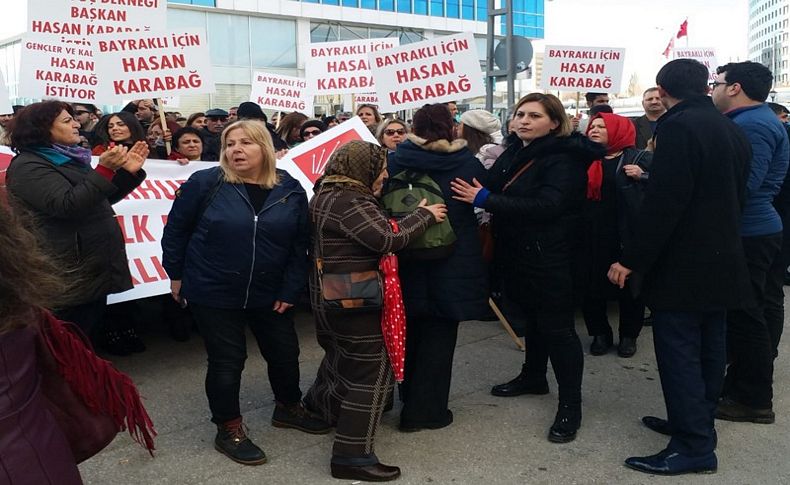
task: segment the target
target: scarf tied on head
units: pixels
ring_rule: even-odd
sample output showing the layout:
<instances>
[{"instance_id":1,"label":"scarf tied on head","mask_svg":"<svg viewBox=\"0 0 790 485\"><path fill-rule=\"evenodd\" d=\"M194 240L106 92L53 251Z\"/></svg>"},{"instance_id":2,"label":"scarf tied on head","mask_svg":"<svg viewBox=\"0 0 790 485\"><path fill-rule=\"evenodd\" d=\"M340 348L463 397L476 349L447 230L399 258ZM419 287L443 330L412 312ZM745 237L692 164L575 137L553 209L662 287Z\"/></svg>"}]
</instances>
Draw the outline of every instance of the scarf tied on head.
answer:
<instances>
[{"instance_id":1,"label":"scarf tied on head","mask_svg":"<svg viewBox=\"0 0 790 485\"><path fill-rule=\"evenodd\" d=\"M635 146L636 138L636 130L631 120L625 117L610 113L598 113L590 119L587 130L588 137L594 120L599 119L603 119L606 129L608 137L607 147L607 154L611 154L619 152L626 148ZM588 170L587 199L595 201L601 201L601 191L603 179L603 173L602 160L599 159L592 162Z\"/></svg>"},{"instance_id":2,"label":"scarf tied on head","mask_svg":"<svg viewBox=\"0 0 790 485\"><path fill-rule=\"evenodd\" d=\"M368 142L357 140L352 140L339 147L331 156L324 171L324 175L316 182L316 186L323 186L331 184L336 184L348 189L364 193L373 196L372 186L386 166L386 149Z\"/></svg>"}]
</instances>

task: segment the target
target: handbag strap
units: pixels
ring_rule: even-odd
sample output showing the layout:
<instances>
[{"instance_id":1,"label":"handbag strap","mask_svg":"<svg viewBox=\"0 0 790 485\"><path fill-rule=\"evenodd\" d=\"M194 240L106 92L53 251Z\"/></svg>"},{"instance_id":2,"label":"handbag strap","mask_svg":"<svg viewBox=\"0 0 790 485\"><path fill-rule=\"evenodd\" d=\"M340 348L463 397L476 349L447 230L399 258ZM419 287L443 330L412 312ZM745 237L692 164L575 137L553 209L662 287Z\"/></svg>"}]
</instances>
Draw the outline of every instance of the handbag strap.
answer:
<instances>
[{"instance_id":1,"label":"handbag strap","mask_svg":"<svg viewBox=\"0 0 790 485\"><path fill-rule=\"evenodd\" d=\"M520 168L502 188L502 192L505 192L524 172L533 165L535 160L533 159Z\"/></svg>"}]
</instances>

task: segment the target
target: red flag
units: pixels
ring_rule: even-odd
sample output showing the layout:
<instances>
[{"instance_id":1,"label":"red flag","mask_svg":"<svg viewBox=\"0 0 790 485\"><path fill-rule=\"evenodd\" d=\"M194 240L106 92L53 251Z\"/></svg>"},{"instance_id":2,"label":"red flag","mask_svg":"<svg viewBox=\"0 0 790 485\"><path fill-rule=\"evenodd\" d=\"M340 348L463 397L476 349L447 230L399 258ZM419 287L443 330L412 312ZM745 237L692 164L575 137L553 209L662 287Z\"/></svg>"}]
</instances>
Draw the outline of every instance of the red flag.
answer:
<instances>
[{"instance_id":1,"label":"red flag","mask_svg":"<svg viewBox=\"0 0 790 485\"><path fill-rule=\"evenodd\" d=\"M676 35L676 38L680 38L688 35L687 26L688 28L688 20L686 19L680 26L678 31Z\"/></svg>"},{"instance_id":2,"label":"red flag","mask_svg":"<svg viewBox=\"0 0 790 485\"><path fill-rule=\"evenodd\" d=\"M666 48L663 53L664 58L669 58L671 52L674 47L674 38L671 38Z\"/></svg>"}]
</instances>

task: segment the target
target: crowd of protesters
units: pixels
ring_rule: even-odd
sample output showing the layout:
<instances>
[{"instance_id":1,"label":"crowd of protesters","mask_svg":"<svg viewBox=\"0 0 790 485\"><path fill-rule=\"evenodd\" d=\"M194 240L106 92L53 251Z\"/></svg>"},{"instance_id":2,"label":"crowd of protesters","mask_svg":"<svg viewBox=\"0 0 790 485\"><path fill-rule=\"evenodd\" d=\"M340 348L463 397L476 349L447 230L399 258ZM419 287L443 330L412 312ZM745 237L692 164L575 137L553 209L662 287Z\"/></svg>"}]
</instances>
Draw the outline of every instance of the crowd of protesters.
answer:
<instances>
[{"instance_id":1,"label":"crowd of protesters","mask_svg":"<svg viewBox=\"0 0 790 485\"><path fill-rule=\"evenodd\" d=\"M557 383L557 409L546 437L557 444L575 440L582 424L584 348L575 326L575 310L581 309L593 356L606 354L616 345L607 303L619 302L618 356L633 357L648 307L668 418L644 416L645 427L671 437L667 447L655 455L627 458L626 466L652 474L708 473L717 469L715 420L773 423L773 367L784 322L782 284L789 264L790 186L785 183L790 155L786 107L765 102L774 79L766 67L749 61L720 66L714 83L701 63L683 58L666 64L643 96L644 116L631 119L612 113L607 93L587 93L589 118L569 117L556 96L534 92L518 100L505 124L484 109L459 113L455 103L425 105L408 122L379 112L375 105L361 104L354 112L380 143L348 142L333 153L309 203L302 186L275 162L288 150L349 119L348 111L314 120L300 113L281 113L273 124L255 102L192 114L168 113L163 123L152 100L131 101L122 111L103 115L93 105L46 101L25 107L0 125L16 156L6 174L11 207L31 217L33 232L64 274L80 287L54 309L58 317L77 323L109 352L122 355L145 349L132 324L106 311L106 295L131 287L123 240L111 207L145 179L144 159L168 159L180 164L219 160L219 166L195 172L177 193L162 239L164 267L171 280L171 316L187 321L172 334L187 339L192 319L204 341L208 359L206 390L212 422L217 425L216 449L238 463L258 466L267 456L247 435L239 407L240 379L246 356L245 330L249 327L266 362L276 404L271 424L317 434L336 431L330 471L336 477L382 482L400 477L400 468L382 464L374 452L375 433L382 414L393 407L395 376L380 323L381 307L344 312L326 306L331 288L322 279L325 273L363 274L377 271L380 256L399 252L407 341L400 398L400 431L446 428L454 421L448 402L459 322L486 318L491 291L496 291L522 321L527 353L519 375L490 389L498 397L549 393L548 361ZM299 345L293 322L294 305L308 292L324 357L312 386L303 397L299 384ZM439 202L423 200L393 220L380 201L397 177L428 176ZM452 243L430 256L415 257L408 245L451 221ZM91 154L99 156L99 166L90 168Z\"/></svg>"}]
</instances>

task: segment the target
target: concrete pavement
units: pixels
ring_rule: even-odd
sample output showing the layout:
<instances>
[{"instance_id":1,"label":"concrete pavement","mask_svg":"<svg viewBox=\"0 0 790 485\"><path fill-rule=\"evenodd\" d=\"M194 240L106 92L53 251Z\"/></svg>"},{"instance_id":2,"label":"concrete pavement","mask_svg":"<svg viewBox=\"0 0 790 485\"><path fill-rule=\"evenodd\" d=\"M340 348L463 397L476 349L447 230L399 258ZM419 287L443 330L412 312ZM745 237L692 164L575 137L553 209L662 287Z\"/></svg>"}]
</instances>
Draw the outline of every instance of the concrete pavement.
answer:
<instances>
[{"instance_id":1,"label":"concrete pavement","mask_svg":"<svg viewBox=\"0 0 790 485\"><path fill-rule=\"evenodd\" d=\"M787 386L790 348L785 338L775 370L775 425L765 425L717 422L719 469L716 475L696 475L668 478L645 475L623 467L624 457L656 453L665 446L667 438L645 429L638 420L644 414L665 416L649 327L644 329L635 358L621 359L614 352L597 358L588 355L589 339L581 321L576 322L585 350L583 425L575 442L561 445L549 443L545 437L556 410L556 384L550 371L550 395L499 398L489 395L490 386L516 376L524 357L496 322L465 322L461 327L456 353L450 406L456 421L443 430L399 433L397 409L385 414L376 442L376 453L384 463L401 466L403 474L398 484L690 484L790 484L790 390ZM126 434L120 434L108 448L79 467L86 484L340 484L328 474L332 435L317 436L272 427L269 422L274 405L263 362L250 336L247 366L242 380L241 405L251 438L267 452L269 463L254 468L234 463L213 449L215 427L210 423L204 389L205 355L199 335L185 343L173 342L161 332L152 331L144 337L150 349L145 353L114 359L116 366L131 375L138 385L158 431L156 456L152 459ZM309 388L323 353L315 340L311 315L301 312L296 319L301 343L302 390Z\"/></svg>"}]
</instances>

